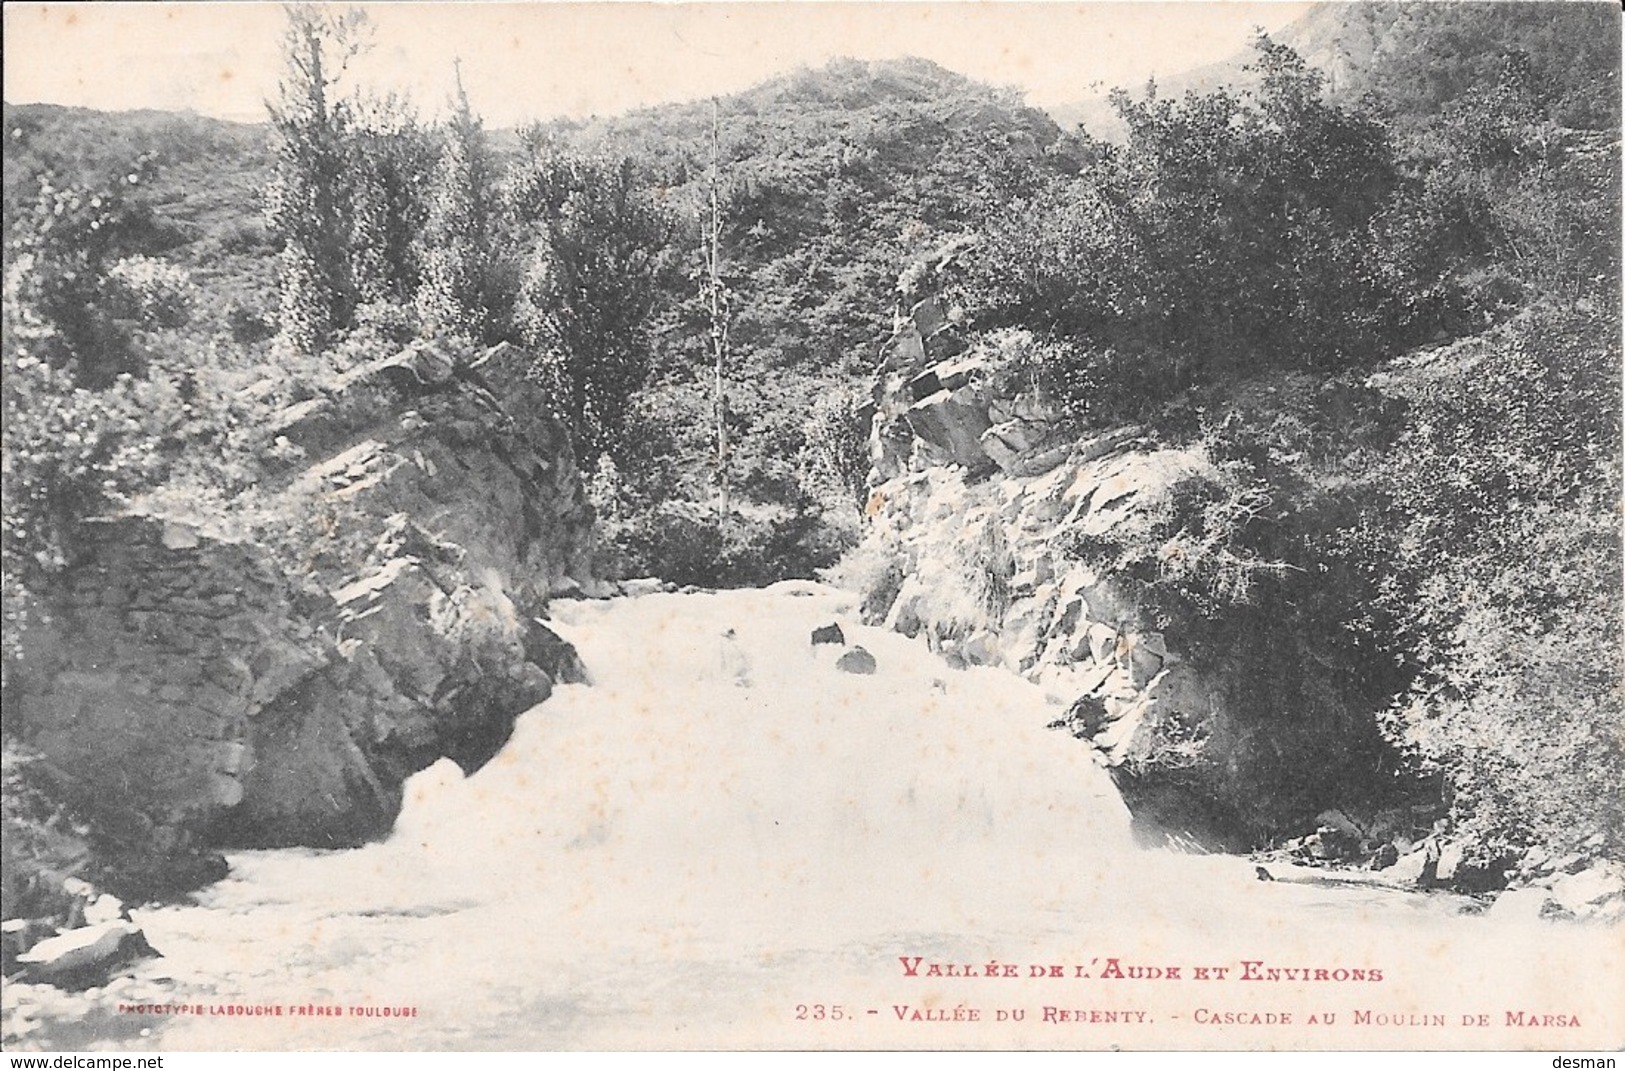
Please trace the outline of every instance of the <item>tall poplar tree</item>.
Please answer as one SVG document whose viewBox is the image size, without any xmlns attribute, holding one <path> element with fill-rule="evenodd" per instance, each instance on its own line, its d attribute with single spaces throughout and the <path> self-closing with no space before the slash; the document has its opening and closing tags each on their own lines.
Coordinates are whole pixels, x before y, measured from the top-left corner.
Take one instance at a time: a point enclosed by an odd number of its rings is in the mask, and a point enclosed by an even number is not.
<svg viewBox="0 0 1625 1071">
<path fill-rule="evenodd" d="M 278 258 L 279 325 L 284 344 L 299 353 L 314 354 L 329 346 L 335 332 L 347 325 L 355 299 L 349 252 L 351 201 L 346 169 L 346 108 L 334 90 L 350 61 L 365 48 L 366 15 L 358 9 L 340 11 L 312 4 L 287 7 L 288 25 L 283 38 L 284 73 L 275 102 L 266 102 L 276 139 L 276 174 L 268 194 L 267 221 L 284 243 Z"/>
<path fill-rule="evenodd" d="M 421 332 L 427 335 L 458 335 L 478 341 L 488 333 L 490 315 L 486 281 L 486 260 L 491 254 L 491 166 L 482 123 L 470 107 L 458 65 L 454 106 L 433 180 L 425 225 L 420 238 L 421 283 L 414 299 Z"/>
</svg>

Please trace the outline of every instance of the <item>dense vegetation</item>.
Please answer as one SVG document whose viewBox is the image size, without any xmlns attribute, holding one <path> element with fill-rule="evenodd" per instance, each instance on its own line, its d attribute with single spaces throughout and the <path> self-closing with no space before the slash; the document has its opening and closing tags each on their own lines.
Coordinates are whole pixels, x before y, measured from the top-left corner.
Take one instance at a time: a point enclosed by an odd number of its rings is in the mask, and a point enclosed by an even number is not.
<svg viewBox="0 0 1625 1071">
<path fill-rule="evenodd" d="M 600 120 L 491 133 L 459 96 L 436 125 L 399 100 L 365 98 L 342 80 L 360 26 L 334 11 L 295 18 L 269 129 L 178 117 L 6 107 L 5 610 L 8 635 L 33 613 L 29 594 L 71 555 L 76 521 L 148 497 L 254 526 L 260 473 L 284 460 L 266 430 L 272 409 L 321 394 L 344 369 L 404 345 L 433 345 L 464 358 L 503 341 L 524 348 L 570 427 L 600 515 L 606 569 L 703 584 L 756 583 L 827 566 L 856 536 L 865 465 L 858 414 L 878 349 L 897 315 L 897 274 L 926 252 L 953 242 L 952 295 L 972 336 L 1000 340 L 1004 386 L 1042 391 L 1081 433 L 1133 420 L 1167 443 L 1201 443 L 1224 478 L 1183 488 L 1178 508 L 1129 538 L 1072 541 L 1065 551 L 1109 566 L 1203 658 L 1257 651 L 1252 704 L 1264 724 L 1316 719 L 1359 727 L 1364 749 L 1325 777 L 1347 796 L 1435 786 L 1486 865 L 1537 844 L 1625 851 L 1620 713 L 1619 68 L 1617 13 L 1599 5 L 1367 5 L 1316 11 L 1342 49 L 1335 86 L 1289 48 L 1262 38 L 1231 89 L 1176 98 L 1118 93 L 1116 141 L 1067 132 L 1014 98 L 919 61 L 831 64 L 724 99 Z M 721 223 L 721 323 L 712 321 L 701 231 L 713 190 Z M 722 336 L 729 452 L 719 456 L 712 426 L 714 342 Z"/>
<path fill-rule="evenodd" d="M 696 220 L 711 193 L 714 154 L 728 351 L 724 376 L 729 448 L 724 464 L 734 500 L 726 518 L 716 513 L 719 460 L 709 417 L 713 400 L 699 234 L 692 222 L 678 234 L 679 270 L 667 277 L 665 310 L 656 325 L 653 376 L 637 402 L 643 454 L 606 479 L 614 538 L 632 571 L 655 571 L 680 582 L 745 583 L 810 573 L 829 563 L 854 536 L 863 475 L 854 483 L 854 383 L 867 377 L 897 313 L 897 272 L 925 248 L 983 224 L 1001 202 L 1034 188 L 1045 174 L 1074 167 L 1058 127 L 1014 98 L 917 59 L 886 64 L 843 61 L 777 79 L 738 96 L 582 123 L 557 122 L 536 133 L 588 154 L 630 157 L 681 219 Z"/>
<path fill-rule="evenodd" d="M 1123 142 L 1085 144 L 1083 168 L 1014 199 L 957 264 L 951 292 L 973 329 L 1003 339 L 1001 377 L 1044 393 L 1080 430 L 1142 421 L 1164 442 L 1202 444 L 1221 476 L 1182 486 L 1169 513 L 1107 539 L 1080 535 L 1067 549 L 1135 587 L 1141 603 L 1241 688 L 1234 700 L 1277 744 L 1246 781 L 1315 800 L 1376 804 L 1439 792 L 1474 862 L 1494 875 L 1532 846 L 1621 849 L 1625 749 L 1620 724 L 1619 52 L 1592 44 L 1618 30 L 1614 12 L 1517 7 L 1507 16 L 1465 4 L 1393 11 L 1351 96 L 1329 94 L 1323 77 L 1289 49 L 1261 37 L 1243 89 L 1170 99 L 1116 95 Z M 1328 733 L 1346 742 L 1333 768 L 1313 749 Z"/>
</svg>

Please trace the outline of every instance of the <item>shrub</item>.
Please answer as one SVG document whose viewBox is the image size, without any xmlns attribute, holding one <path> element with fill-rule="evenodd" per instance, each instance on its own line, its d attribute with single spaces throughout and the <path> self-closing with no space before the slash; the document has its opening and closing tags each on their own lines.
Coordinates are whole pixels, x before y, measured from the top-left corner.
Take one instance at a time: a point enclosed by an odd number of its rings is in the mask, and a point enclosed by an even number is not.
<svg viewBox="0 0 1625 1071">
<path fill-rule="evenodd" d="M 1625 720 L 1621 714 L 1621 614 L 1619 323 L 1617 309 L 1536 307 L 1490 333 L 1447 348 L 1396 372 L 1388 386 L 1411 405 L 1410 424 L 1378 475 L 1389 501 L 1386 524 L 1396 533 L 1382 600 L 1396 618 L 1415 683 L 1390 712 L 1387 729 L 1427 767 L 1442 773 L 1454 816 L 1479 858 L 1498 858 L 1538 842 L 1570 848 L 1601 832 L 1611 853 L 1621 853 L 1621 800 L 1609 786 L 1625 781 Z"/>
<path fill-rule="evenodd" d="M 103 392 L 74 386 L 67 373 L 42 361 L 10 331 L 0 386 L 0 404 L 3 408 L 4 496 L 3 544 L 6 652 L 10 656 L 17 636 L 32 614 L 30 591 L 72 559 L 79 522 L 115 507 L 157 480 L 164 466 L 156 448 L 152 409 L 146 405 L 140 385 L 124 376 Z"/>
<path fill-rule="evenodd" d="M 848 550 L 821 577 L 828 583 L 861 596 L 860 611 L 864 622 L 873 625 L 882 623 L 896 599 L 911 568 L 902 543 L 896 532 L 881 523 L 870 526 L 861 542 Z"/>
<path fill-rule="evenodd" d="M 673 499 L 626 517 L 614 537 L 624 575 L 654 575 L 677 584 L 727 588 L 762 585 L 785 579 L 810 579 L 833 563 L 843 547 L 831 539 L 814 504 L 805 501 L 793 507 L 746 504 L 720 518 L 714 506 Z"/>
<path fill-rule="evenodd" d="M 867 392 L 855 386 L 841 386 L 817 396 L 802 428 L 804 443 L 799 466 L 804 484 L 829 503 L 832 511 L 855 512 L 865 501 L 870 467 L 867 438 L 869 429 L 863 418 L 867 413 L 870 400 Z"/>
<path fill-rule="evenodd" d="M 190 319 L 197 301 L 197 291 L 187 270 L 164 260 L 145 256 L 130 256 L 120 260 L 107 271 L 110 300 L 124 317 L 146 328 L 180 327 Z"/>
</svg>

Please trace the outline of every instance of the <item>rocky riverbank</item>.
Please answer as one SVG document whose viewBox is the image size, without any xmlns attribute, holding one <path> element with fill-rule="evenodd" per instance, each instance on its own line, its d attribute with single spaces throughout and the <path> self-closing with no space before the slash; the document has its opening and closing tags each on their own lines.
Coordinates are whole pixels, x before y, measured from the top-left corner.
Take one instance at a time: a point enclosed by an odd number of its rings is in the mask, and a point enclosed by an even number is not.
<svg viewBox="0 0 1625 1071">
<path fill-rule="evenodd" d="M 583 679 L 574 651 L 544 624 L 550 595 L 597 590 L 591 570 L 591 516 L 563 427 L 547 415 L 513 352 L 457 353 L 417 346 L 361 366 L 318 395 L 284 406 L 269 423 L 267 472 L 251 507 L 223 517 L 155 501 L 85 525 L 73 559 L 55 576 L 6 670 L 5 905 L 9 975 L 32 937 L 81 920 L 87 887 L 135 902 L 174 897 L 224 875 L 221 847 L 352 847 L 391 829 L 406 778 L 445 756 L 472 773 L 502 747 L 518 714 L 547 698 L 555 683 Z"/>
<path fill-rule="evenodd" d="M 1261 852 L 1260 861 L 1317 879 L 1321 871 L 1359 869 L 1362 881 L 1490 895 L 1512 884 L 1530 891 L 1518 902 L 1543 915 L 1611 916 L 1625 909 L 1623 875 L 1597 853 L 1470 861 L 1452 841 L 1443 800 L 1404 776 L 1371 711 L 1383 695 L 1336 656 L 1340 636 L 1297 636 L 1242 597 L 1233 614 L 1147 600 L 1147 589 L 1165 581 L 1246 582 L 1245 570 L 1287 567 L 1223 560 L 1228 548 L 1201 539 L 1232 512 L 1256 509 L 1204 442 L 1171 440 L 1132 424 L 1085 432 L 1048 397 L 1009 374 L 1010 350 L 1031 340 L 964 337 L 953 311 L 931 291 L 947 259 L 912 274 L 909 312 L 887 350 L 871 406 L 869 525 L 862 548 L 845 562 L 843 582 L 863 592 L 865 620 L 924 640 L 952 664 L 1003 666 L 1042 686 L 1058 710 L 1052 727 L 1082 740 L 1112 776 L 1147 839 L 1204 851 Z"/>
</svg>

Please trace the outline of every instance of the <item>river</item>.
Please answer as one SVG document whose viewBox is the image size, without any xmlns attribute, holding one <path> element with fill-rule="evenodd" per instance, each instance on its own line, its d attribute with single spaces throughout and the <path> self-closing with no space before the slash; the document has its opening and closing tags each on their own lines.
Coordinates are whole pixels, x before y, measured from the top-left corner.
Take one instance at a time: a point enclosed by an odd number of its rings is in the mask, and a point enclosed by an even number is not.
<svg viewBox="0 0 1625 1071">
<path fill-rule="evenodd" d="M 39 1028 L 30 1042 L 74 1047 L 431 1049 L 1128 1047 L 1584 1047 L 1625 1038 L 1617 986 L 1582 981 L 1625 977 L 1619 929 L 1504 920 L 1466 911 L 1462 900 L 1356 886 L 1259 882 L 1247 860 L 1137 850 L 1122 803 L 1087 747 L 1045 727 L 1058 713 L 1034 688 L 1002 670 L 949 670 L 918 642 L 856 625 L 850 596 L 795 582 L 755 591 L 557 603 L 555 628 L 578 647 L 595 683 L 565 687 L 521 718 L 505 750 L 470 778 L 445 761 L 413 778 L 394 836 L 358 851 L 251 851 L 231 855 L 231 875 L 186 906 L 141 910 L 135 918 L 164 957 L 92 1001 L 99 1011 Z M 878 659 L 873 676 L 838 672 L 835 648 L 809 645 L 810 630 L 833 620 Z M 1509 1014 L 1574 1016 L 1580 1026 L 1517 1026 Z M 186 1010 L 118 1012 L 117 1002 Z"/>
</svg>

